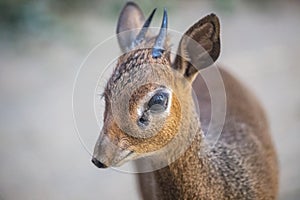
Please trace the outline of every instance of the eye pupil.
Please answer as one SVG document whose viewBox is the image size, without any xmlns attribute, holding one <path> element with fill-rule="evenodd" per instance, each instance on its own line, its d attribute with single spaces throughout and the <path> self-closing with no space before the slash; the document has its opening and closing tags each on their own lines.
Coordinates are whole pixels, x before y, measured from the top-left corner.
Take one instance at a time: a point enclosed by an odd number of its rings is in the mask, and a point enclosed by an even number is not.
<svg viewBox="0 0 300 200">
<path fill-rule="evenodd" d="M 163 92 L 158 92 L 160 93 L 155 94 L 150 100 L 148 103 L 148 106 L 151 111 L 160 112 L 158 111 L 163 111 L 167 108 L 168 98 L 168 94 Z"/>
<path fill-rule="evenodd" d="M 157 104 L 162 104 L 164 100 L 164 96 L 161 94 L 157 95 L 156 95 L 153 100 L 154 102 L 152 103 Z"/>
</svg>

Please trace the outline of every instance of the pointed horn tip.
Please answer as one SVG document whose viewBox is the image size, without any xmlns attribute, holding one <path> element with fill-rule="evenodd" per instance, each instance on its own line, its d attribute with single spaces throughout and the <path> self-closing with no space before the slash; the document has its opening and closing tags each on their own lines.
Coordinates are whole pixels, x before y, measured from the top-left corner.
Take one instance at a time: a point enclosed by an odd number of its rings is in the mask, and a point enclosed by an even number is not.
<svg viewBox="0 0 300 200">
<path fill-rule="evenodd" d="M 164 8 L 164 17 L 167 17 L 167 8 Z"/>
<path fill-rule="evenodd" d="M 150 15 L 148 19 L 151 21 L 152 21 L 152 19 L 157 9 L 158 8 L 154 8 Z"/>
<path fill-rule="evenodd" d="M 150 15 L 149 16 L 146 20 L 143 26 L 143 28 L 147 28 L 150 24 L 155 13 L 157 9 L 158 8 L 154 8 Z"/>
<path fill-rule="evenodd" d="M 151 19 L 155 13 L 157 9 L 158 8 L 154 8 L 149 17 Z"/>
<path fill-rule="evenodd" d="M 133 41 L 132 45 L 131 49 L 132 48 L 137 45 L 141 43 L 145 36 L 147 32 L 151 22 L 152 22 L 152 19 L 157 9 L 158 8 L 154 8 L 150 15 L 149 16 L 144 23 L 144 24 L 138 35 L 137 35 L 135 40 Z"/>
<path fill-rule="evenodd" d="M 167 10 L 168 9 L 164 8 L 164 12 L 163 17 L 162 26 L 160 27 L 164 28 L 167 28 L 168 23 L 168 19 Z"/>
</svg>

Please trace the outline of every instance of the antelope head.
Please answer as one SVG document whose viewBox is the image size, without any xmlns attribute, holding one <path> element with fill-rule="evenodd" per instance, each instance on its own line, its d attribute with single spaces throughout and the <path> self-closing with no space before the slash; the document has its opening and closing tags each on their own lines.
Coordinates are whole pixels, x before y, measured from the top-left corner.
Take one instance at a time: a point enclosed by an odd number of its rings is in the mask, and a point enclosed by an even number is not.
<svg viewBox="0 0 300 200">
<path fill-rule="evenodd" d="M 127 161 L 158 152 L 173 140 L 179 133 L 183 133 L 190 125 L 191 113 L 194 109 L 192 97 L 192 83 L 200 69 L 210 66 L 217 58 L 220 52 L 219 23 L 218 18 L 213 14 L 207 16 L 189 28 L 182 38 L 173 64 L 170 57 L 171 51 L 168 42 L 167 29 L 168 17 L 165 9 L 161 27 L 157 36 L 151 34 L 148 28 L 156 10 L 154 9 L 146 21 L 141 10 L 135 3 L 129 2 L 124 7 L 120 15 L 117 27 L 118 40 L 120 47 L 124 54 L 120 56 L 116 67 L 106 86 L 104 94 L 105 102 L 105 108 L 103 126 L 95 147 L 92 161 L 97 167 L 102 168 L 113 166 L 119 166 Z"/>
</svg>

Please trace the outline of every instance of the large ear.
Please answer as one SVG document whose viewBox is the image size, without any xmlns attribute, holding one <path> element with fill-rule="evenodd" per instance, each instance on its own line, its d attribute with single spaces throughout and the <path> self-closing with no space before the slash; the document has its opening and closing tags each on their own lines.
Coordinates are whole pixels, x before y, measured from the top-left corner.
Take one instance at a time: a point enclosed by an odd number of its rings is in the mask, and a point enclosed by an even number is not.
<svg viewBox="0 0 300 200">
<path fill-rule="evenodd" d="M 123 8 L 119 17 L 119 18 L 116 31 L 118 35 L 118 40 L 121 50 L 124 52 L 130 47 L 132 43 L 135 39 L 139 31 L 137 29 L 141 28 L 142 27 L 145 20 L 143 13 L 137 4 L 133 2 L 127 2 L 125 6 Z M 123 33 L 120 32 L 125 32 Z"/>
<path fill-rule="evenodd" d="M 178 50 L 173 67 L 178 70 L 189 80 L 193 80 L 198 71 L 213 64 L 218 57 L 220 53 L 220 26 L 218 18 L 215 14 L 210 14 L 200 20 L 191 27 L 188 30 L 181 39 Z"/>
</svg>

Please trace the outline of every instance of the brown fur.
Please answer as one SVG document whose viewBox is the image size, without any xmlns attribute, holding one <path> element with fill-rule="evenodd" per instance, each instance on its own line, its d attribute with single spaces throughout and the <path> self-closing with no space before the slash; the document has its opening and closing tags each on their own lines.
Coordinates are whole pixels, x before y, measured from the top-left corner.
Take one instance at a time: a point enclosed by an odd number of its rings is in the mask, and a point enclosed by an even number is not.
<svg viewBox="0 0 300 200">
<path fill-rule="evenodd" d="M 168 152 L 167 156 L 171 158 L 182 145 L 191 140 L 190 144 L 180 157 L 165 167 L 149 173 L 139 174 L 141 193 L 144 199 L 238 199 L 277 199 L 278 187 L 278 170 L 276 154 L 270 137 L 268 124 L 263 110 L 254 95 L 229 73 L 225 69 L 219 68 L 226 92 L 226 104 L 227 108 L 225 123 L 220 138 L 214 147 L 210 146 L 206 141 L 205 134 L 211 114 L 211 100 L 206 84 L 201 76 L 196 76 L 202 68 L 208 67 L 216 60 L 220 52 L 219 21 L 215 15 L 211 14 L 193 25 L 185 34 L 200 44 L 205 49 L 191 48 L 190 43 L 184 36 L 179 45 L 179 55 L 172 66 L 170 59 L 170 50 L 165 51 L 161 58 L 156 59 L 151 57 L 151 48 L 139 49 L 126 53 L 120 57 L 116 68 L 106 87 L 105 94 L 106 105 L 104 116 L 104 124 L 102 132 L 117 148 L 106 148 L 117 152 L 106 152 L 103 145 L 110 145 L 99 140 L 96 145 L 94 154 L 98 160 L 108 166 L 112 165 L 109 160 L 122 160 L 124 156 L 121 151 L 130 151 L 132 158 L 139 157 L 149 152 L 158 152 L 173 139 L 179 137 Z M 163 121 L 151 125 L 149 131 L 157 131 L 155 135 L 148 137 L 140 137 L 130 134 L 119 127 L 117 118 L 120 118 L 122 123 L 129 127 L 129 132 L 142 134 L 136 124 L 137 116 L 137 109 L 147 94 L 161 86 L 172 89 L 172 102 L 169 114 Z M 130 28 L 141 27 L 143 18 L 140 10 L 135 3 L 128 3 L 122 11 L 119 21 L 120 29 L 130 30 Z M 201 112 L 200 119 L 201 127 L 192 96 L 192 84 L 197 96 Z M 129 113 L 123 112 L 125 103 L 122 98 L 130 95 L 129 106 Z M 119 38 L 120 46 L 124 50 L 129 43 L 124 37 Z M 124 20 L 124 15 L 128 18 L 135 17 L 130 15 L 129 11 L 138 15 L 132 22 Z M 147 39 L 139 48 L 146 44 L 153 45 L 153 38 Z M 218 93 L 223 88 L 215 87 L 214 91 Z M 133 88 L 141 83 L 145 83 L 136 90 Z M 113 159 L 117 155 L 123 155 L 118 159 Z M 113 109 L 117 109 L 117 113 L 113 113 Z M 148 166 L 152 163 L 143 163 Z M 195 135 L 191 136 L 195 131 Z"/>
<path fill-rule="evenodd" d="M 220 139 L 214 148 L 210 149 L 201 144 L 203 134 L 199 133 L 198 137 L 184 154 L 169 166 L 151 173 L 140 174 L 139 179 L 141 183 L 141 188 L 144 199 L 267 199 L 276 199 L 278 191 L 278 171 L 276 154 L 273 148 L 265 115 L 261 107 L 254 96 L 238 81 L 226 71 L 220 67 L 220 71 L 225 85 L 227 100 L 227 111 L 224 127 Z M 204 81 L 199 75 L 194 83 L 194 88 L 197 92 L 200 109 L 206 107 L 210 107 L 210 98 Z M 147 185 L 152 184 L 148 181 L 155 181 L 155 188 L 156 194 L 147 194 Z M 203 111 L 201 118 L 203 120 L 211 113 Z"/>
<path fill-rule="evenodd" d="M 108 136 L 114 144 L 124 149 L 128 149 L 137 153 L 146 153 L 154 151 L 163 147 L 167 143 L 171 140 L 178 131 L 179 124 L 181 117 L 181 109 L 180 105 L 178 101 L 175 96 L 172 102 L 171 111 L 173 114 L 169 116 L 164 123 L 164 127 L 161 128 L 154 137 L 148 138 L 136 138 L 126 134 L 124 131 L 119 128 L 117 124 L 113 120 L 111 125 L 106 123 L 107 132 Z"/>
<path fill-rule="evenodd" d="M 158 86 L 160 85 L 153 83 L 148 83 L 144 85 L 143 85 L 135 90 L 136 91 L 133 91 L 132 95 L 129 101 L 129 112 L 134 120 L 137 120 L 138 116 L 137 115 L 136 110 L 141 102 L 140 101 L 150 92 L 160 87 Z"/>
</svg>

